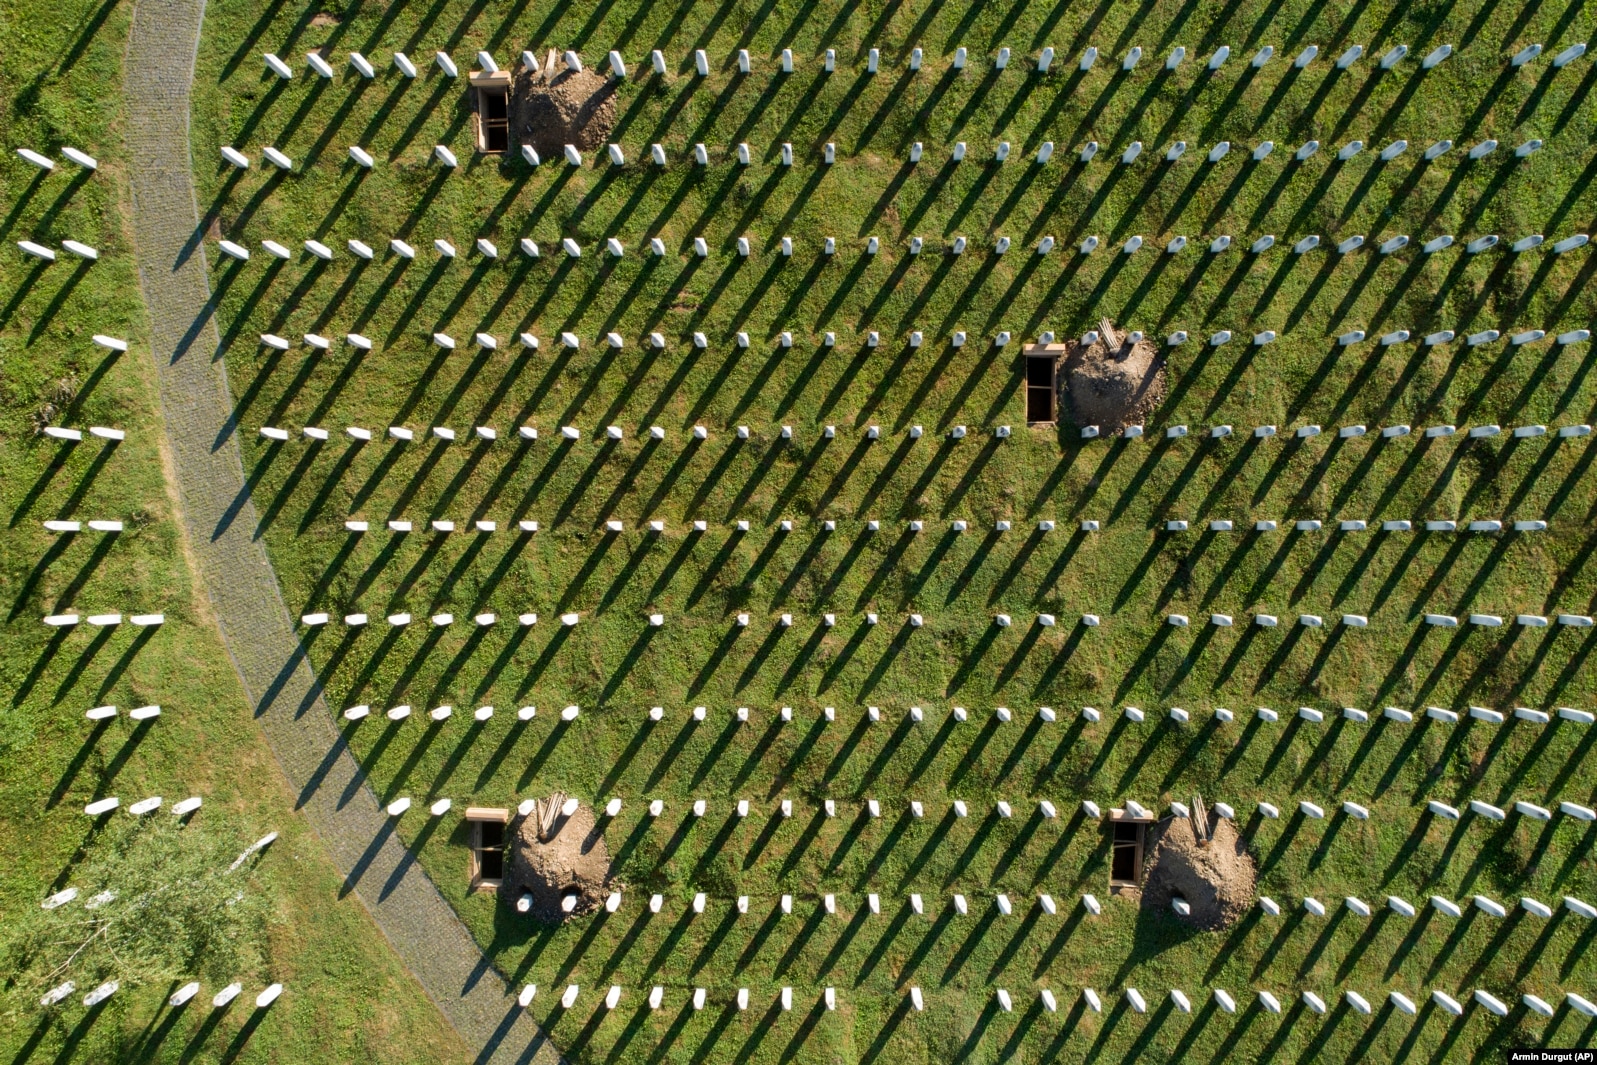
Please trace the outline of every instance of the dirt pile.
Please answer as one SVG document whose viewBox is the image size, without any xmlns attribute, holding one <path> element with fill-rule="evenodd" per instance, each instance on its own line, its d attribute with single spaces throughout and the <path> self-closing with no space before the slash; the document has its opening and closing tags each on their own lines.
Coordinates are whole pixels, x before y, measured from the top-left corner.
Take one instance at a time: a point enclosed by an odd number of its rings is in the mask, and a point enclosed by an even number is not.
<svg viewBox="0 0 1597 1065">
<path fill-rule="evenodd" d="M 519 143 L 532 145 L 542 159 L 558 159 L 567 143 L 587 152 L 607 144 L 616 120 L 617 108 L 613 81 L 593 71 L 550 70 L 546 62 L 544 70 L 534 73 L 519 66 L 513 84 L 511 126 L 515 138 Z"/>
<path fill-rule="evenodd" d="M 1062 381 L 1075 423 L 1081 426 L 1095 425 L 1106 435 L 1117 432 L 1128 425 L 1141 425 L 1166 396 L 1165 361 L 1154 342 L 1142 337 L 1132 344 L 1128 336 L 1120 334 L 1106 318 L 1100 324 L 1097 341 L 1089 346 L 1082 345 L 1079 340 L 1068 343 L 1062 367 Z"/>
<path fill-rule="evenodd" d="M 545 923 L 557 923 L 568 917 L 591 912 L 603 904 L 610 889 L 610 857 L 601 831 L 597 827 L 592 809 L 581 805 L 571 816 L 562 816 L 557 809 L 561 796 L 540 803 L 529 816 L 520 819 L 514 838 L 502 895 L 513 909 L 524 895 L 530 899 L 529 915 Z M 546 839 L 541 831 L 548 802 L 557 804 Z M 575 905 L 568 914 L 562 904 L 567 895 L 575 898 Z"/>
<path fill-rule="evenodd" d="M 1141 905 L 1173 916 L 1172 898 L 1184 898 L 1192 911 L 1182 919 L 1202 930 L 1213 931 L 1227 928 L 1243 916 L 1255 901 L 1257 867 L 1231 820 L 1210 818 L 1212 840 L 1206 848 L 1198 844 L 1190 819 L 1183 817 L 1170 818 L 1150 828 L 1143 874 Z"/>
</svg>

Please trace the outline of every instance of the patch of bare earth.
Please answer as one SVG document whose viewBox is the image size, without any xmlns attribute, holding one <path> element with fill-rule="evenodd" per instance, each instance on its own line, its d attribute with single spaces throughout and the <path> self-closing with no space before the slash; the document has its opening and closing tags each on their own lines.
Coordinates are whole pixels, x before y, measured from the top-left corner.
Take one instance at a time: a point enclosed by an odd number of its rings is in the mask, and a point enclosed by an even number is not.
<svg viewBox="0 0 1597 1065">
<path fill-rule="evenodd" d="M 1205 847 L 1198 842 L 1189 817 L 1174 817 L 1150 827 L 1141 890 L 1141 904 L 1162 913 L 1177 915 L 1171 904 L 1176 896 L 1186 900 L 1192 911 L 1181 919 L 1204 931 L 1217 931 L 1228 927 L 1241 918 L 1254 903 L 1256 895 L 1256 865 L 1243 840 L 1230 820 L 1215 818 L 1211 821 L 1211 840 Z"/>
<path fill-rule="evenodd" d="M 558 157 L 568 143 L 586 151 L 598 149 L 607 143 L 616 120 L 615 83 L 591 70 L 551 72 L 548 63 L 537 74 L 519 66 L 514 76 L 511 104 L 511 125 L 516 141 L 530 145 L 544 158 Z"/>
<path fill-rule="evenodd" d="M 542 801 L 532 814 L 519 820 L 512 842 L 510 859 L 502 891 L 512 906 L 524 895 L 530 896 L 530 915 L 540 921 L 551 924 L 598 909 L 611 889 L 609 852 L 592 810 L 584 804 L 568 817 L 558 813 L 559 795 Z M 557 804 L 548 829 L 544 831 L 546 803 Z M 575 900 L 569 913 L 562 901 L 570 896 Z"/>
<path fill-rule="evenodd" d="M 1076 341 L 1068 342 L 1061 370 L 1063 388 L 1075 423 L 1081 426 L 1098 426 L 1104 435 L 1114 434 L 1128 425 L 1142 425 L 1163 400 L 1167 390 L 1165 362 L 1155 342 L 1141 337 L 1133 343 L 1106 319 L 1101 322 L 1096 342 L 1087 347 Z"/>
</svg>

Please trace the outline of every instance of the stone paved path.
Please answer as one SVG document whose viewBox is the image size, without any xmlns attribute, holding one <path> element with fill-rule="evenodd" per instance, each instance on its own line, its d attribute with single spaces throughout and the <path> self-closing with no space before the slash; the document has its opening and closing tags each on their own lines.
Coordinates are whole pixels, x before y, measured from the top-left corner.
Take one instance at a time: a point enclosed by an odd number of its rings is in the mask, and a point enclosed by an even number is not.
<svg viewBox="0 0 1597 1065">
<path fill-rule="evenodd" d="M 560 1062 L 560 1055 L 525 1011 L 422 869 L 410 858 L 329 716 L 260 539 L 232 420 L 233 407 L 214 318 L 191 168 L 188 107 L 205 0 L 137 0 L 125 59 L 124 84 L 135 253 L 150 325 L 164 420 L 189 542 L 227 647 L 264 733 L 306 817 L 389 942 L 481 1062 Z"/>
</svg>

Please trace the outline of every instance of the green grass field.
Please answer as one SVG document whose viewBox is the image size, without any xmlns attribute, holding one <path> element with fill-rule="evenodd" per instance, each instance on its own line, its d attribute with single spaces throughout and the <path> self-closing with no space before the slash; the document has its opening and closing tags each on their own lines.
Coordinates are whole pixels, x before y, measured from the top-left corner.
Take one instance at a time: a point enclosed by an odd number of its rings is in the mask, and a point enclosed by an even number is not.
<svg viewBox="0 0 1597 1065">
<path fill-rule="evenodd" d="M 267 541 L 297 610 L 371 614 L 372 627 L 306 630 L 333 706 L 456 705 L 450 721 L 368 719 L 345 727 L 382 796 L 506 806 L 557 787 L 624 809 L 604 830 L 627 890 L 621 911 L 546 931 L 465 887 L 467 825 L 454 815 L 401 828 L 508 976 L 541 986 L 533 1009 L 578 1061 L 1303 1060 L 1488 1058 L 1500 1046 L 1590 1042 L 1580 1014 L 1447 1017 L 1428 992 L 1560 995 L 1588 985 L 1590 927 L 1577 919 L 1353 917 L 1341 897 L 1556 898 L 1589 890 L 1591 835 L 1577 822 L 1439 820 L 1425 802 L 1587 801 L 1592 739 L 1580 725 L 1345 723 L 1338 707 L 1589 706 L 1586 629 L 1429 629 L 1420 614 L 1584 612 L 1591 602 L 1589 446 L 1581 439 L 1336 439 L 1342 424 L 1576 424 L 1592 417 L 1585 346 L 1337 346 L 1342 331 L 1578 329 L 1592 320 L 1589 255 L 1418 253 L 1437 234 L 1566 237 L 1591 217 L 1590 65 L 1508 67 L 1523 42 L 1561 48 L 1589 30 L 1579 9 L 1264 6 L 607 6 L 509 21 L 460 3 L 353 12 L 335 26 L 228 3 L 207 38 L 199 177 L 219 235 L 243 242 L 323 240 L 336 260 L 214 262 L 242 425 L 328 426 L 329 443 L 249 444 Z M 258 58 L 321 46 L 389 59 L 554 46 L 627 55 L 615 134 L 628 166 L 475 156 L 463 86 L 440 76 L 275 80 Z M 1256 913 L 1225 934 L 1196 934 L 1107 893 L 1108 839 L 1078 803 L 1188 799 L 1235 804 L 1281 918 Z M 1080 441 L 1077 427 L 1024 428 L 1018 339 L 1081 333 L 1103 315 L 1153 334 L 1234 330 L 1238 343 L 1170 350 L 1171 393 L 1141 441 Z M 1164 521 L 1349 519 L 1546 518 L 1541 535 L 1165 533 Z M 1312 1015 L 1298 994 L 1342 992 L 1408 992 L 1422 1012 Z M 294 173 L 211 169 L 220 144 L 287 151 Z M 1402 40 L 1416 57 L 1385 74 L 1370 60 L 1335 74 L 1330 60 L 1355 41 L 1375 55 Z M 263 332 L 333 336 L 328 356 L 259 349 Z M 1300 799 L 1335 808 L 1345 798 L 1373 806 L 1370 822 L 1290 816 Z M 1201 252 L 1219 233 L 1280 239 L 1270 254 Z M 352 444 L 345 426 L 410 425 L 417 442 Z M 418 259 L 355 260 L 344 240 L 419 246 Z M 1362 252 L 1290 254 L 1291 242 L 1368 235 Z M 1319 439 L 1252 441 L 1257 424 L 1326 426 Z M 498 522 L 495 534 L 425 532 L 431 519 Z M 1459 54 L 1424 74 L 1416 58 L 1445 41 Z M 1217 986 L 1248 1004 L 1233 1018 L 1210 1002 Z M 1379 257 L 1372 244 L 1399 233 L 1417 247 Z M 1203 63 L 1220 42 L 1237 54 L 1217 75 Z M 452 173 L 430 161 L 440 142 L 465 161 Z M 1490 136 L 1506 147 L 1476 162 L 1463 150 Z M 1253 1005 L 1254 988 L 1288 1003 L 1281 1017 Z M 1044 43 L 1061 53 L 1046 77 L 1031 68 Z M 350 143 L 379 160 L 369 173 L 346 162 Z M 1289 58 L 1312 41 L 1322 58 L 1301 72 Z M 349 331 L 376 341 L 366 356 L 336 342 Z M 1246 60 L 1264 42 L 1281 54 L 1257 72 Z M 1298 704 L 1328 711 L 1329 725 L 1292 719 Z M 1445 137 L 1459 147 L 1428 164 L 1421 149 Z M 1113 162 L 1133 139 L 1148 149 L 1131 168 Z M 1149 995 L 1149 1015 L 1130 1013 L 1124 987 Z M 1310 137 L 1327 147 L 1301 165 L 1290 154 Z M 1535 136 L 1547 146 L 1521 162 L 1508 149 Z M 1214 166 L 1201 160 L 1221 138 L 1238 148 Z M 1179 42 L 1192 58 L 1169 74 L 1162 59 Z M 1388 164 L 1375 151 L 1401 137 L 1412 147 Z M 692 48 L 712 56 L 711 77 L 692 75 Z M 1106 995 L 1106 1014 L 1087 1012 L 1081 987 Z M 1127 75 L 1118 60 L 1135 43 L 1148 57 Z M 1088 43 L 1105 53 L 1090 73 L 1075 68 Z M 1202 625 L 1211 610 L 1239 616 L 1232 630 Z M 1176 138 L 1192 146 L 1179 163 L 1157 162 Z M 1277 707 L 1289 724 L 1257 723 L 1254 706 Z M 1333 151 L 1356 137 L 1370 147 L 1345 163 Z M 1369 615 L 1364 631 L 1333 624 L 1343 611 Z M 1101 918 L 1081 909 L 1084 891 L 1109 900 Z M 1284 617 L 1273 631 L 1245 624 L 1255 611 Z M 555 1002 L 568 982 L 585 990 L 571 1011 Z M 1104 146 L 1090 166 L 1073 161 L 1088 138 Z M 1318 631 L 1290 624 L 1300 612 L 1334 621 Z M 480 236 L 502 249 L 499 261 L 468 251 Z M 1311 894 L 1334 909 L 1322 920 L 1300 909 Z M 1208 1005 L 1177 1013 L 1169 987 Z M 429 251 L 437 237 L 463 250 L 454 262 Z M 673 73 L 646 71 L 658 45 Z"/>
<path fill-rule="evenodd" d="M 255 504 L 291 610 L 336 616 L 305 636 L 334 712 L 364 702 L 374 714 L 343 727 L 381 799 L 415 798 L 399 830 L 507 978 L 540 986 L 531 1009 L 575 1062 L 1497 1060 L 1505 1046 L 1592 1044 L 1597 1026 L 1563 1003 L 1566 990 L 1592 997 L 1593 921 L 1469 909 L 1470 897 L 1593 900 L 1592 827 L 1569 817 L 1443 820 L 1426 803 L 1592 803 L 1595 732 L 1587 725 L 1429 721 L 1423 708 L 1593 708 L 1593 629 L 1516 627 L 1513 614 L 1588 613 L 1597 597 L 1591 438 L 1512 438 L 1507 427 L 1594 421 L 1589 344 L 1552 345 L 1550 335 L 1592 325 L 1597 256 L 1549 249 L 1592 220 L 1591 59 L 1554 70 L 1549 58 L 1593 28 L 1580 5 L 1064 4 L 615 3 L 508 13 L 463 1 L 334 9 L 216 0 L 201 43 L 193 119 L 195 174 Z M 1199 933 L 1108 891 L 1109 838 L 1080 806 L 1189 800 L 1233 804 L 1279 918 L 1257 910 L 1225 933 Z M 628 165 L 476 155 L 465 87 L 431 62 L 555 47 L 626 55 L 615 133 Z M 467 806 L 506 806 L 559 789 L 623 811 L 603 825 L 625 898 L 620 910 L 547 930 L 467 887 Z M 1189 344 L 1167 349 L 1170 392 L 1140 440 L 1081 440 L 1079 426 L 1025 427 L 1021 342 L 1078 335 L 1102 318 Z M 136 321 L 124 251 L 120 285 L 96 270 L 52 312 L 40 280 L 0 323 L 33 380 L 12 385 L 8 468 L 49 462 L 21 425 L 79 343 L 19 339 L 31 318 L 90 329 L 89 308 L 119 301 Z M 112 551 L 83 590 L 161 588 L 194 645 L 167 668 L 219 662 L 169 533 L 154 520 L 144 564 L 114 578 Z M 1538 534 L 1335 532 L 1347 519 L 1546 519 Z M 236 713 L 232 674 L 221 663 L 190 682 L 216 692 L 215 746 L 271 775 Z M 423 1058 L 456 1052 L 415 1003 L 390 1018 L 382 1052 Z M 284 873 L 270 886 L 298 907 L 356 922 L 319 874 Z M 1327 532 L 1205 532 L 1209 520 L 1312 519 Z M 95 180 L 70 201 L 95 217 L 116 246 L 115 197 Z M 1385 895 L 1459 899 L 1465 917 L 1382 911 Z M 1540 344 L 1464 346 L 1465 334 L 1546 329 Z M 1423 614 L 1507 615 L 1507 627 L 1431 628 Z M 111 490 L 160 496 L 155 453 Z M 1451 345 L 1375 344 L 1394 329 L 1458 332 Z M 1381 438 L 1377 427 L 1457 424 L 1457 436 Z M 338 1025 L 364 1057 L 380 1017 Z M 1479 987 L 1514 1005 L 1501 1021 L 1469 1001 Z M 71 725 L 31 746 L 71 757 Z M 1370 821 L 1294 811 L 1367 804 Z M 303 56 L 322 47 L 338 75 L 315 78 Z M 42 721 L 54 672 L 23 703 Z M 255 249 L 247 264 L 215 251 L 223 237 Z M 294 158 L 287 175 L 260 161 L 267 144 Z M 1415 1018 L 1384 1003 L 1390 989 L 1422 1003 Z M 1429 72 L 1418 59 L 1442 42 L 1458 51 Z M 1428 998 L 1435 989 L 1466 1002 L 1457 1020 Z M 297 69 L 285 83 L 264 68 L 268 50 Z M 1375 59 L 1397 42 L 1412 52 L 1390 72 Z M 1519 69 L 1508 58 L 1532 41 L 1547 54 Z M 245 1049 L 290 1060 L 261 1030 Z M 256 161 L 246 172 L 220 162 L 226 144 Z M 1370 1018 L 1341 1002 L 1346 989 L 1378 1004 Z M 1527 992 L 1558 1007 L 1546 1020 L 1519 1003 Z M 1516 256 L 1506 245 L 1536 232 L 1549 244 Z M 313 237 L 336 251 L 328 264 L 298 250 Z M 366 81 L 346 65 L 358 49 L 379 71 Z M 389 61 L 399 49 L 423 69 L 409 81 Z M 126 359 L 128 405 L 149 393 Z M 1342 72 L 1333 60 L 1355 42 L 1367 56 Z M 326 356 L 297 343 L 306 332 L 334 339 Z M 1388 704 L 1418 712 L 1412 725 L 1378 717 Z M 1463 242 L 1489 233 L 1503 244 L 1472 256 Z M 42 636 L 7 652 L 25 671 Z M 1341 908 L 1346 895 L 1377 906 L 1369 920 Z M 455 812 L 429 820 L 419 808 L 445 796 Z M 412 262 L 384 250 L 393 237 L 420 249 Z M 344 251 L 351 238 L 379 249 L 370 263 Z M 1213 1005 L 1215 987 L 1243 1003 L 1234 1016 Z M 49 548 L 18 548 L 20 574 Z"/>
<path fill-rule="evenodd" d="M 267 918 L 247 971 L 220 972 L 200 961 L 207 1005 L 174 1012 L 164 1002 L 176 985 L 126 987 L 93 1012 L 78 1002 L 90 986 L 46 1014 L 15 980 L 27 960 L 5 950 L 0 988 L 0 1055 L 10 1062 L 160 1062 L 464 1061 L 464 1047 L 385 948 L 358 902 L 337 898 L 342 879 L 293 811 L 291 797 L 247 710 L 242 690 L 187 566 L 163 466 L 160 422 L 134 263 L 123 225 L 126 165 L 121 146 L 120 65 L 130 5 L 107 4 L 74 9 L 15 3 L 0 10 L 0 102 L 6 150 L 0 180 L 7 253 L 0 262 L 0 581 L 5 593 L 0 668 L 0 906 L 7 932 L 53 890 L 73 883 L 102 836 L 82 807 L 101 796 L 205 799 L 194 824 L 249 841 L 275 829 L 282 834 L 242 886 L 264 901 Z M 73 608 L 85 614 L 165 612 L 160 629 L 47 630 L 39 618 Z M 67 259 L 41 269 L 15 252 L 20 238 L 51 244 L 73 238 L 100 248 L 99 262 L 76 267 Z M 208 997 L 236 978 L 251 997 L 273 979 L 288 988 L 272 1010 L 252 1022 L 241 1001 L 230 1011 L 211 1011 Z M 19 146 L 57 154 L 62 144 L 85 149 L 101 161 L 93 177 L 68 163 L 45 176 L 12 153 Z M 128 438 L 115 446 L 91 437 L 73 446 L 39 435 L 43 425 L 124 428 Z M 124 520 L 123 534 L 46 534 L 44 519 Z M 126 337 L 133 349 L 118 358 L 89 342 L 94 332 Z M 164 708 L 160 718 L 136 725 L 126 711 L 154 702 Z M 115 720 L 95 724 L 83 712 L 104 703 L 122 708 Z"/>
</svg>

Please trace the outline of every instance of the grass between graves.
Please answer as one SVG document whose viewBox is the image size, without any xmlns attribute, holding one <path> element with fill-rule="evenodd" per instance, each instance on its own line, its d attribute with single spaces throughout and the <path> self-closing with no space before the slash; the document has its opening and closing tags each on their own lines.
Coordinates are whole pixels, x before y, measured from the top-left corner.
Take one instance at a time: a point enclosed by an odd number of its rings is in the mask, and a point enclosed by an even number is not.
<svg viewBox="0 0 1597 1065">
<path fill-rule="evenodd" d="M 579 1060 L 1072 1060 L 1084 1058 L 1453 1059 L 1523 1042 L 1578 1043 L 1594 1036 L 1578 1015 L 1487 1017 L 1309 1015 L 1298 991 L 1559 993 L 1590 986 L 1589 930 L 1572 920 L 1306 917 L 1301 897 L 1589 895 L 1591 835 L 1572 822 L 1437 820 L 1425 802 L 1590 800 L 1591 734 L 1575 727 L 1341 723 L 1337 707 L 1591 706 L 1590 629 L 1424 628 L 1422 613 L 1589 611 L 1593 453 L 1582 439 L 1337 439 L 1341 424 L 1569 424 L 1593 418 L 1587 347 L 1337 346 L 1342 331 L 1574 329 L 1591 323 L 1591 254 L 1373 253 L 1386 237 L 1569 235 L 1591 218 L 1590 64 L 1507 66 L 1524 42 L 1557 50 L 1591 32 L 1579 7 L 1314 5 L 599 5 L 517 18 L 458 2 L 315 14 L 227 1 L 212 6 L 200 63 L 195 169 L 217 236 L 293 247 L 293 262 L 212 260 L 242 425 L 327 426 L 328 444 L 246 442 L 269 548 L 296 609 L 370 613 L 376 624 L 307 633 L 333 707 L 415 705 L 416 715 L 347 726 L 380 794 L 502 806 L 557 788 L 626 805 L 605 833 L 628 893 L 620 913 L 541 931 L 465 888 L 465 825 L 454 815 L 401 828 L 506 973 L 542 988 L 534 1009 Z M 1186 799 L 1195 789 L 1242 812 L 1268 892 L 1292 914 L 1202 936 L 1117 899 L 1092 919 L 1077 896 L 1107 893 L 1107 842 L 1077 803 Z M 617 46 L 631 65 L 616 133 L 629 165 L 527 166 L 474 155 L 464 89 L 430 60 L 576 46 L 592 67 Z M 1103 315 L 1151 333 L 1235 331 L 1231 346 L 1173 349 L 1170 396 L 1143 440 L 1081 443 L 1077 427 L 1024 429 L 1018 347 L 994 335 L 1078 334 Z M 1202 532 L 1208 519 L 1547 518 L 1550 531 L 1529 536 Z M 1174 1014 L 1167 988 L 1276 991 L 1287 1014 Z M 1398 44 L 1459 48 L 1439 69 L 1331 68 L 1345 46 Z M 219 145 L 285 150 L 295 172 L 223 169 Z M 1343 798 L 1373 805 L 1371 822 L 1293 817 L 1300 798 L 1335 809 Z M 262 334 L 333 336 L 329 356 L 264 351 Z M 1268 255 L 1201 252 L 1219 234 L 1280 239 Z M 417 442 L 351 444 L 345 426 L 414 428 Z M 345 533 L 349 517 L 416 522 L 411 536 Z M 426 533 L 430 519 L 497 521 L 493 535 Z M 1079 987 L 1116 993 L 1108 1017 L 1084 1013 Z M 338 76 L 311 78 L 302 54 L 325 45 Z M 291 84 L 262 73 L 264 50 L 300 69 Z M 1129 1015 L 1119 989 L 1153 993 L 1148 1017 Z M 425 69 L 407 82 L 388 65 L 397 48 Z M 354 49 L 380 68 L 369 83 L 344 66 Z M 313 236 L 338 252 L 329 265 L 297 252 Z M 1324 249 L 1357 232 L 1371 244 L 1345 257 Z M 1030 69 L 1044 43 L 1061 53 L 1047 77 Z M 1463 149 L 1489 136 L 1505 147 L 1473 163 Z M 452 174 L 430 161 L 439 142 L 464 160 Z M 1041 1014 L 1036 986 L 1058 990 L 1062 1014 Z M 391 236 L 422 249 L 413 263 L 383 251 Z M 1213 76 L 1202 65 L 1221 42 L 1236 56 Z M 364 357 L 336 341 L 349 331 L 377 343 Z M 1330 725 L 1293 720 L 1298 704 L 1327 710 Z M 368 264 L 343 251 L 351 237 L 380 250 Z M 378 158 L 370 173 L 346 161 L 352 143 Z M 568 981 L 585 988 L 573 1011 L 554 1003 Z M 1431 164 L 1420 153 L 1441 137 L 1459 146 Z M 693 47 L 711 55 L 711 78 L 691 75 Z M 1289 59 L 1310 42 L 1322 57 L 1300 72 Z M 1301 165 L 1290 153 L 1311 137 L 1327 146 Z M 1088 138 L 1104 146 L 1090 167 L 1072 161 Z M 1260 71 L 1245 59 L 1266 42 L 1279 54 Z M 799 989 L 792 1015 L 774 1008 L 780 986 Z M 1375 152 L 1401 137 L 1409 152 L 1382 165 Z M 1343 611 L 1370 615 L 1362 632 L 1333 624 Z M 1131 44 L 1147 51 L 1136 72 L 1117 72 Z M 611 982 L 626 989 L 619 1011 L 598 1004 Z M 995 916 L 995 891 L 1017 899 L 1016 917 Z M 1191 145 L 1177 164 L 1156 162 L 1176 138 Z M 1059 917 L 1039 913 L 1036 891 L 1063 900 Z M 1146 150 L 1131 168 L 1113 162 L 1134 139 Z M 1510 149 L 1535 136 L 1547 146 L 1520 162 Z M 1201 162 L 1221 138 L 1237 147 L 1217 165 Z M 1367 150 L 1343 164 L 1333 151 L 1356 137 Z M 836 1015 L 818 1007 L 822 986 L 840 988 Z M 693 986 L 712 988 L 710 1009 L 687 1007 Z M 775 73 L 781 47 L 799 56 L 794 75 Z M 664 171 L 645 162 L 654 141 L 674 160 Z M 1104 55 L 1085 75 L 1075 65 L 1089 43 Z M 1258 799 L 1287 811 L 1279 822 L 1253 816 Z M 1069 250 L 1091 233 L 1106 245 L 1090 257 Z M 997 1013 L 997 987 L 1017 995 L 1016 1014 Z M 1176 43 L 1191 55 L 1173 74 L 1162 63 Z M 947 59 L 963 43 L 974 60 L 957 75 Z M 1036 798 L 1060 804 L 1060 821 L 1038 819 Z M 658 45 L 673 74 L 645 73 Z M 933 1004 L 911 1014 L 911 984 Z M 1289 254 L 1311 232 L 1322 250 Z"/>
<path fill-rule="evenodd" d="M 293 813 L 280 773 L 248 715 L 244 696 L 184 561 L 163 466 L 155 385 L 140 339 L 144 331 L 135 267 L 122 221 L 126 192 L 118 91 L 129 4 L 64 5 L 10 4 L 0 14 L 0 113 L 6 116 L 0 191 L 7 253 L 0 262 L 0 513 L 0 584 L 5 590 L 0 665 L 0 911 L 16 915 L 68 883 L 99 835 L 81 808 L 95 798 L 204 797 L 198 819 L 249 841 L 275 829 L 282 834 L 244 886 L 268 899 L 269 921 L 253 971 L 217 973 L 200 964 L 204 1001 L 230 979 L 242 980 L 247 993 L 226 1012 L 192 1004 L 180 1013 L 164 1005 L 174 987 L 125 987 L 94 1012 L 80 1006 L 85 987 L 45 1018 L 13 989 L 0 1015 L 0 1053 L 9 1061 L 454 1061 L 464 1056 L 458 1039 L 387 950 L 355 900 L 339 900 L 340 878 Z M 165 612 L 161 628 L 45 629 L 39 618 L 71 607 L 84 614 Z M 69 258 L 38 268 L 14 250 L 18 239 L 83 241 L 101 249 L 101 259 L 89 267 Z M 85 148 L 102 162 L 92 177 L 68 163 L 46 176 L 13 155 L 14 147 L 32 147 L 56 157 L 62 144 Z M 41 425 L 123 427 L 126 442 L 65 444 L 39 435 Z M 126 532 L 53 537 L 40 524 L 55 517 L 120 519 Z M 288 988 L 270 1012 L 252 1021 L 249 1001 L 273 979 Z M 96 331 L 129 338 L 134 350 L 118 358 L 89 343 Z M 159 719 L 135 725 L 125 712 L 152 702 L 164 708 Z M 96 726 L 83 711 L 109 702 L 123 714 Z"/>
</svg>

